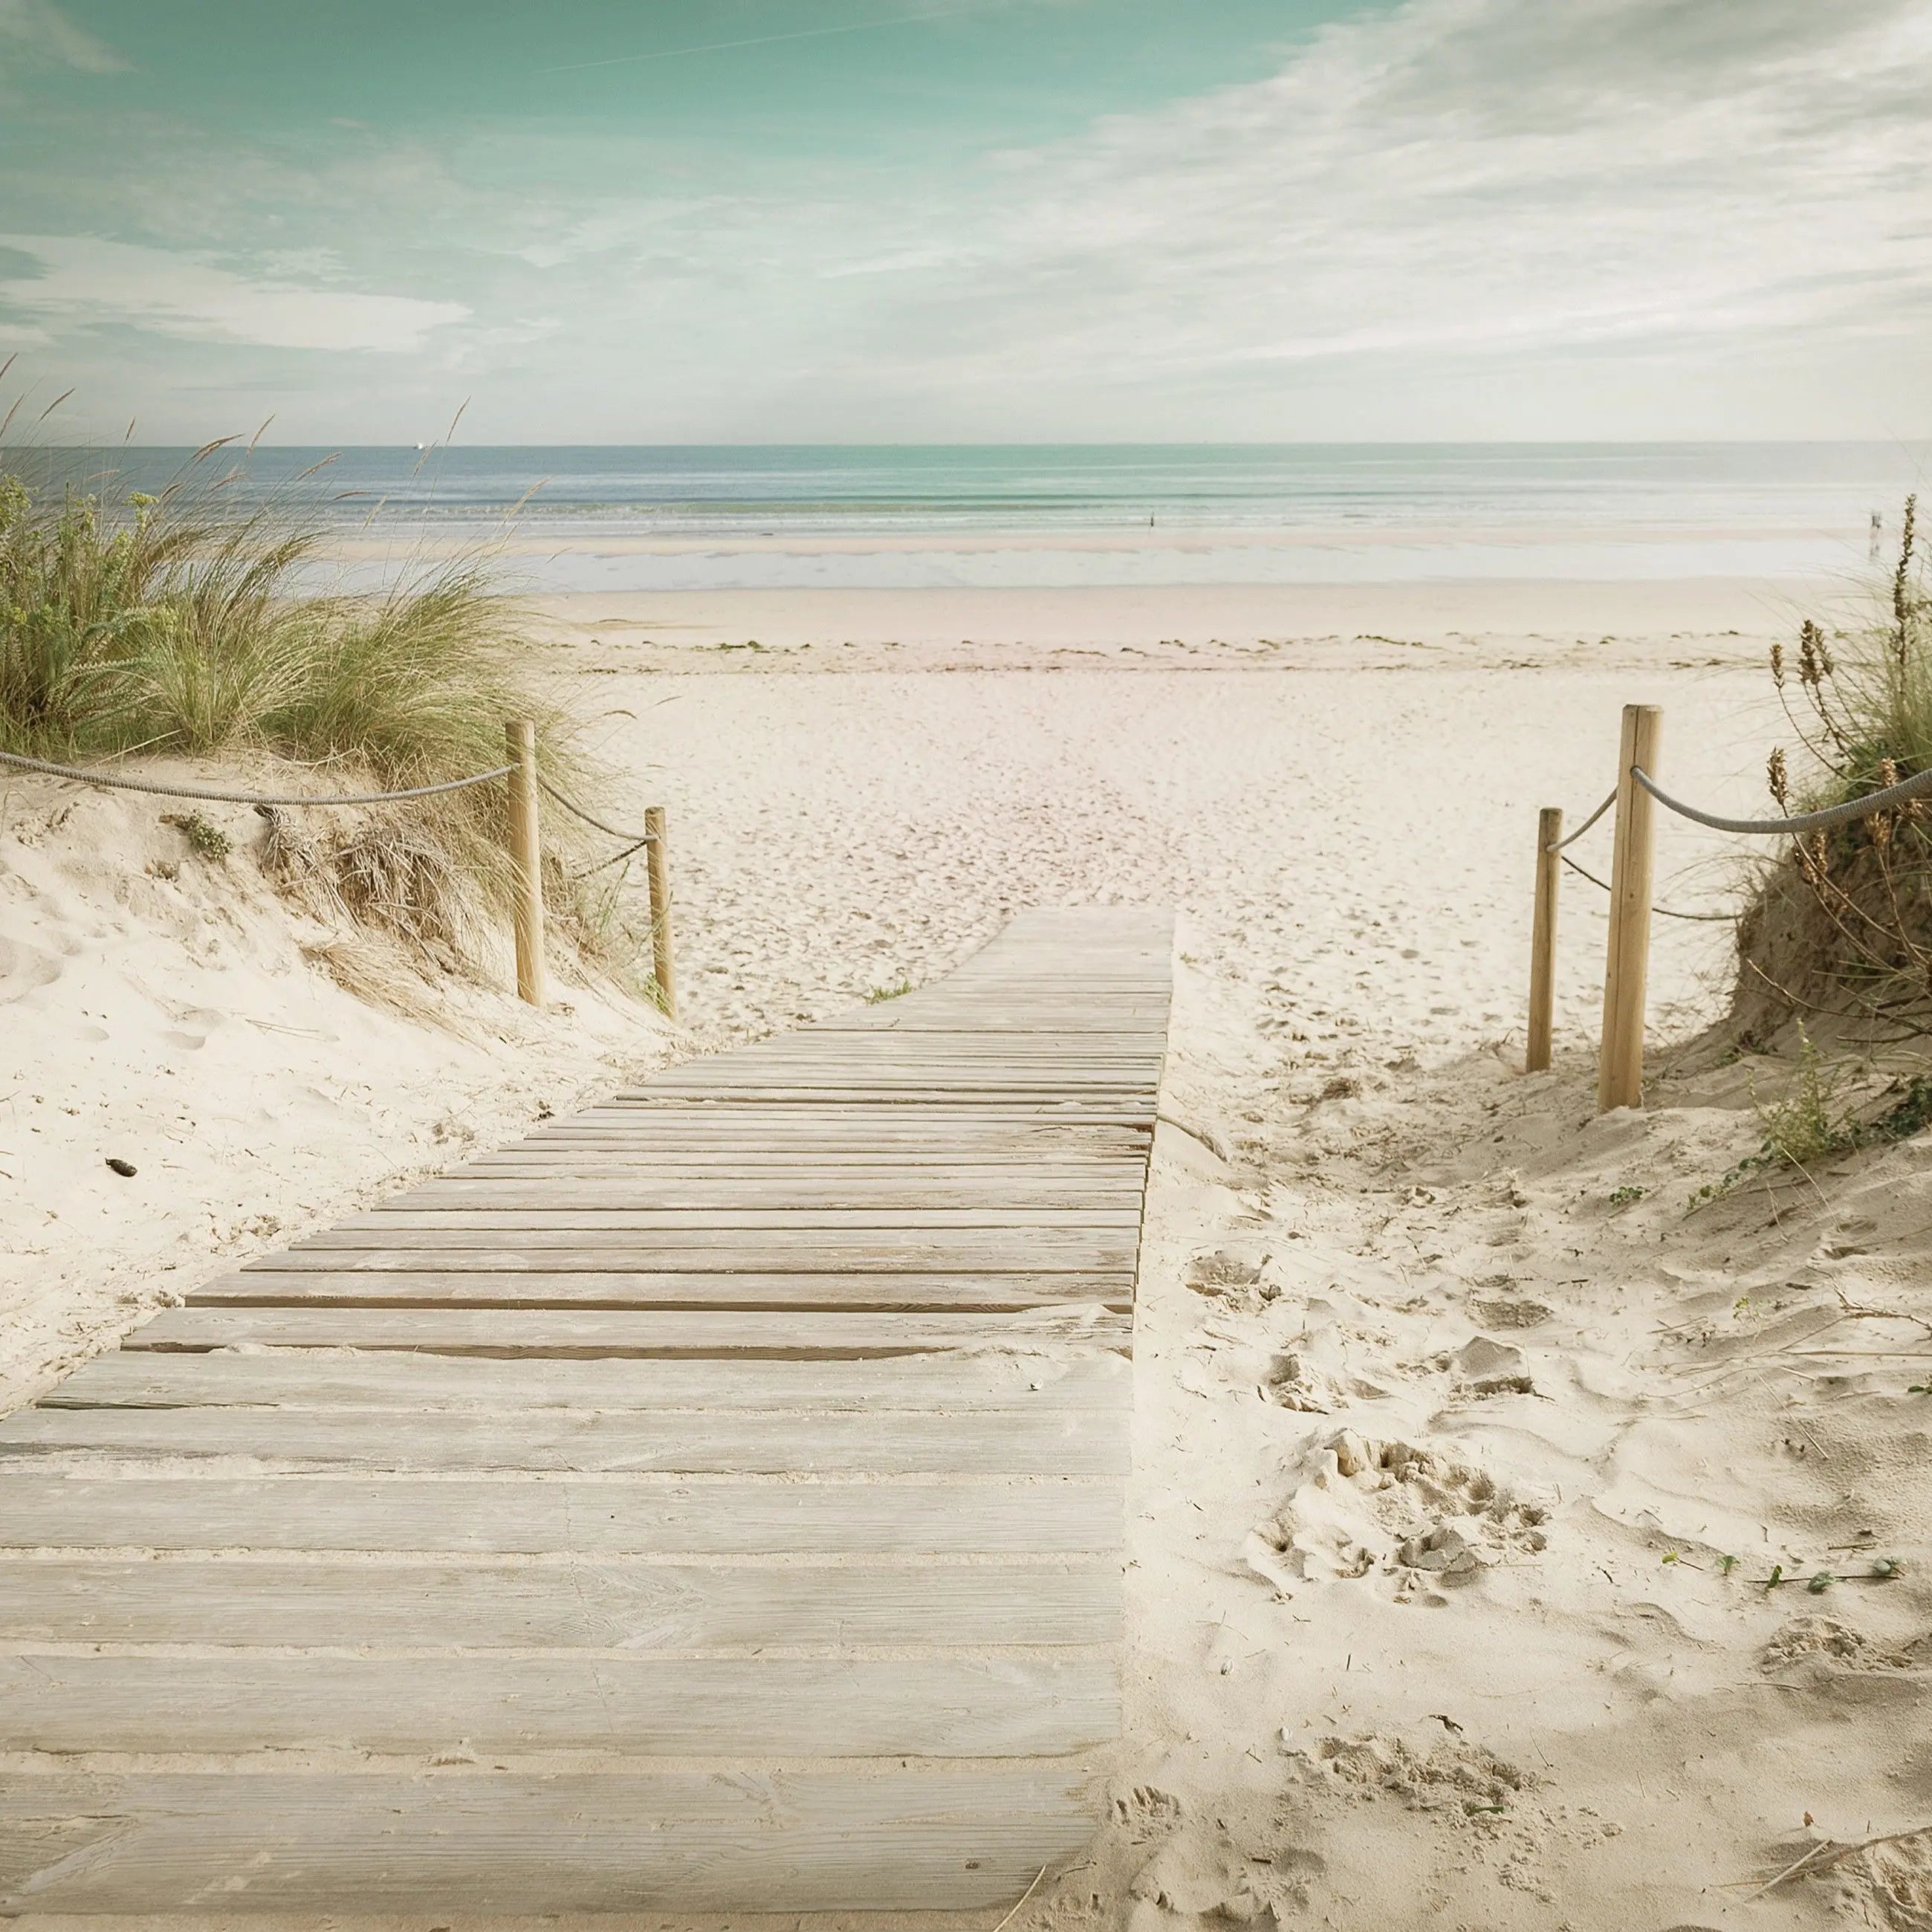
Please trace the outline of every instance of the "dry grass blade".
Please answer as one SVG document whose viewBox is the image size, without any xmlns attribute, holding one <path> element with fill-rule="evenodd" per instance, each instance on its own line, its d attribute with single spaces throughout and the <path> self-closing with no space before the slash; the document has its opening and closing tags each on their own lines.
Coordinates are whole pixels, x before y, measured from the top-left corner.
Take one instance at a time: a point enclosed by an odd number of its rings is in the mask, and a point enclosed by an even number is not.
<svg viewBox="0 0 1932 1932">
<path fill-rule="evenodd" d="M 474 555 L 428 566 L 371 595 L 322 594 L 312 586 L 329 525 L 309 478 L 251 500 L 242 471 L 216 466 L 226 439 L 205 446 L 159 495 L 114 494 L 110 478 L 30 487 L 22 462 L 0 452 L 0 749 L 64 762 L 158 751 L 204 756 L 263 752 L 329 770 L 324 790 L 386 790 L 443 782 L 500 765 L 506 718 L 534 717 L 545 778 L 573 792 L 597 790 L 597 776 L 572 749 L 569 722 L 530 685 L 528 613 L 501 592 L 484 560 Z M 335 826 L 328 836 L 272 826 L 264 854 L 272 872 L 363 922 L 385 927 L 414 948 L 425 971 L 480 963 L 509 895 L 503 788 L 489 784 Z M 560 814 L 548 829 L 545 889 L 562 932 L 590 954 L 622 963 L 638 942 L 574 878 L 604 850 Z"/>
<path fill-rule="evenodd" d="M 1741 976 L 1732 1019 L 1743 1039 L 1767 1040 L 1800 1014 L 1832 1015 L 1904 1037 L 1932 1030 L 1932 808 L 1918 800 L 1792 843 L 1765 871 L 1738 929 Z M 1770 789 L 1784 812 L 1837 806 L 1932 769 L 1932 597 L 1918 534 L 1916 499 L 1907 499 L 1899 555 L 1865 624 L 1849 632 L 1831 632 L 1808 619 L 1800 630 L 1795 667 L 1780 646 L 1772 650 L 1772 675 L 1814 776 L 1796 786 L 1784 748 L 1774 749 L 1766 764 Z"/>
<path fill-rule="evenodd" d="M 1874 1836 L 1853 1844 L 1838 1844 L 1828 1839 L 1814 1847 L 1747 1896 L 1746 1904 L 1762 1897 L 1797 1875 L 1810 1876 L 1832 1868 L 1864 1851 L 1916 1838 L 1932 1831 L 1932 1822 L 1892 1833 Z"/>
</svg>

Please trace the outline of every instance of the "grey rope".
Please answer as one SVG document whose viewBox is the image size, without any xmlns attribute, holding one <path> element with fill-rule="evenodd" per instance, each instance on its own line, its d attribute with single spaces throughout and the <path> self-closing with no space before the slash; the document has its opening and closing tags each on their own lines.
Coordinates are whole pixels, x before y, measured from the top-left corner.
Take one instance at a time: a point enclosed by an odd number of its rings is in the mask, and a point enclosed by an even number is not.
<svg viewBox="0 0 1932 1932">
<path fill-rule="evenodd" d="M 1565 847 L 1582 837 L 1616 802 L 1617 792 L 1615 788 L 1582 824 L 1565 838 L 1551 844 L 1546 849 L 1553 852 L 1559 852 Z"/>
<path fill-rule="evenodd" d="M 1659 803 L 1680 815 L 1715 830 L 1743 834 L 1777 835 L 1822 830 L 1854 821 L 1932 791 L 1932 768 L 1893 785 L 1846 803 L 1796 817 L 1772 820 L 1741 820 L 1718 817 L 1679 802 L 1663 792 L 1640 766 L 1631 766 L 1631 776 Z"/>
<path fill-rule="evenodd" d="M 1738 915 L 1733 914 L 1702 914 L 1685 912 L 1654 904 L 1651 908 L 1652 912 L 1661 916 L 1690 921 L 1732 923 Z M 1576 862 L 1564 856 L 1562 862 L 1606 893 L 1613 890 L 1609 884 L 1588 872 Z"/>
<path fill-rule="evenodd" d="M 98 787 L 173 797 L 261 806 L 352 806 L 393 802 L 452 792 L 503 777 L 514 768 L 507 764 L 461 778 L 406 789 L 364 794 L 273 796 L 248 792 L 172 784 L 158 782 L 117 777 L 0 751 L 0 764 Z"/>
<path fill-rule="evenodd" d="M 581 820 L 610 836 L 627 844 L 633 850 L 655 841 L 656 835 L 650 831 L 639 832 L 620 830 L 610 826 L 591 814 L 551 782 L 539 776 L 538 783 L 544 791 Z"/>
</svg>

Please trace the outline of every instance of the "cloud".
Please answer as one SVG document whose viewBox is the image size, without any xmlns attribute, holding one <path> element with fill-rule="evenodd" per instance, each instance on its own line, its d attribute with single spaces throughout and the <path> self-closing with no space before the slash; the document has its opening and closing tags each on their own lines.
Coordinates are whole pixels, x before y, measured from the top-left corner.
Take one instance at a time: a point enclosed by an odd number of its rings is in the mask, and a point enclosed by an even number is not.
<svg viewBox="0 0 1932 1932">
<path fill-rule="evenodd" d="M 0 0 L 0 67 L 16 58 L 25 64 L 64 66 L 82 72 L 101 74 L 127 70 L 130 63 L 115 50 L 72 22 L 51 0 Z"/>
<path fill-rule="evenodd" d="M 422 349 L 435 330 L 467 319 L 470 309 L 452 303 L 301 286 L 287 280 L 256 280 L 211 265 L 197 256 L 86 236 L 0 235 L 0 244 L 38 263 L 38 274 L 0 272 L 0 303 L 33 314 L 82 323 L 118 322 L 181 338 L 290 350 L 401 353 Z"/>
<path fill-rule="evenodd" d="M 1914 323 L 1932 286 L 1932 4 L 1887 0 L 1844 10 L 1792 0 L 1412 0 L 1390 12 L 1330 26 L 1264 80 L 1101 124 L 1079 140 L 1003 158 L 998 173 L 1006 208 L 981 223 L 968 272 L 938 274 L 884 332 L 896 340 L 968 352 L 1003 377 L 1071 371 L 1095 356 L 1145 376 L 1394 353 L 1509 356 L 1587 344 Z"/>
<path fill-rule="evenodd" d="M 63 370 L 143 409 L 171 378 L 266 380 L 271 368 L 226 345 L 389 352 L 318 396 L 311 434 L 332 436 L 331 409 L 368 434 L 469 392 L 494 433 L 529 437 L 809 438 L 1920 434 L 1932 420 L 1922 318 L 1932 300 L 1932 0 L 1400 0 L 1352 14 L 1257 62 L 1257 80 L 1097 121 L 1072 137 L 962 159 L 902 124 L 890 177 L 872 157 L 776 153 L 728 126 L 710 143 L 602 121 L 479 119 L 391 139 L 313 122 L 273 142 L 191 128 L 158 110 L 92 147 L 69 120 L 0 168 L 24 261 L 0 255 L 0 310 L 56 337 Z M 151 332 L 140 352 L 92 332 L 111 321 Z M 356 292 L 430 285 L 450 301 Z"/>
</svg>

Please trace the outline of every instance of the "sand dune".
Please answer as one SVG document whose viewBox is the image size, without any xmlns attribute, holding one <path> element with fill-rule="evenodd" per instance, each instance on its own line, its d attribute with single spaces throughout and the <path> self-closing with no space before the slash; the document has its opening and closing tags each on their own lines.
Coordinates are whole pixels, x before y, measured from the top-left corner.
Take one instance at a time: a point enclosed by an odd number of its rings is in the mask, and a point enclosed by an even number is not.
<svg viewBox="0 0 1932 1932">
<path fill-rule="evenodd" d="M 1932 1171 L 1921 1142 L 1686 1214 L 1689 1197 L 1754 1147 L 1770 1070 L 1663 1070 L 1650 1112 L 1596 1118 L 1589 1084 L 1604 923 L 1594 890 L 1567 879 L 1555 1072 L 1525 1079 L 1519 1066 L 1536 807 L 1588 808 L 1609 785 L 1622 702 L 1666 706 L 1666 772 L 1692 797 L 1754 803 L 1770 730 L 1756 662 L 1775 610 L 1712 602 L 1677 622 L 1660 597 L 1606 643 L 1594 621 L 1511 628 L 1516 606 L 1458 608 L 1449 627 L 1366 596 L 1277 640 L 1174 633 L 1163 610 L 1112 632 L 1153 662 L 1070 664 L 1113 616 L 1066 602 L 1030 651 L 968 646 L 991 607 L 878 599 L 776 614 L 737 597 L 676 612 L 560 604 L 553 664 L 630 777 L 622 807 L 668 804 L 691 1042 L 736 1040 L 944 970 L 1024 904 L 1150 901 L 1181 910 L 1180 986 L 1142 1279 L 1130 1585 L 1130 1723 L 1090 1859 L 1044 1882 L 1012 1927 L 1282 1925 L 1602 1928 L 1932 1924 L 1932 1837 L 1836 1852 L 1930 1821 L 1924 1402 Z M 149 806 L 15 793 L 0 851 L 8 904 L 10 1234 L 28 1262 L 8 1308 L 26 1378 L 102 1340 L 157 1288 L 284 1226 L 560 1102 L 620 1054 L 664 1051 L 592 1003 L 541 1023 L 486 1002 L 487 1042 L 372 1012 L 300 964 L 299 937 L 248 877 L 147 878 L 164 836 Z M 1723 1004 L 1727 928 L 1663 921 L 1656 935 L 1654 1030 L 1687 1037 Z M 1672 822 L 1660 856 L 1667 903 L 1721 907 L 1738 877 L 1732 844 Z M 100 1161 L 128 1148 L 144 1171 L 123 1184 Z"/>
</svg>

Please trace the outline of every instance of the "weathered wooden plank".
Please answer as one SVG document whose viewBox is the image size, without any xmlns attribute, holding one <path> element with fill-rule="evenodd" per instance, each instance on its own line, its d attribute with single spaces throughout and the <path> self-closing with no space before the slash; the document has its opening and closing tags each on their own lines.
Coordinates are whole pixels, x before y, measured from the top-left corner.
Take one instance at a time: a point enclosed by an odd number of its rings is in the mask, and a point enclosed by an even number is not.
<svg viewBox="0 0 1932 1932">
<path fill-rule="evenodd" d="M 1017 1312 L 1052 1304 L 1094 1302 L 1124 1312 L 1132 1306 L 1134 1282 L 1126 1273 L 979 1276 L 934 1274 L 768 1274 L 421 1268 L 391 1270 L 358 1267 L 283 1268 L 270 1262 L 198 1287 L 184 1298 L 189 1306 L 297 1306 L 327 1303 L 370 1306 L 470 1306 L 686 1310 L 727 1309 L 745 1312 L 812 1310 L 886 1312 Z"/>
<path fill-rule="evenodd" d="M 752 1555 L 1067 1555 L 1117 1551 L 1124 1534 L 1122 1484 L 1062 1481 L 956 1483 L 548 1478 L 511 1483 L 467 1478 L 375 1479 L 309 1475 L 90 1478 L 0 1471 L 0 1549 L 25 1549 L 518 1553 L 550 1557 Z"/>
<path fill-rule="evenodd" d="M 736 1244 L 754 1235 L 862 1237 L 876 1234 L 979 1234 L 1010 1237 L 1040 1232 L 1076 1235 L 1138 1228 L 1142 1216 L 1139 1193 L 1118 1195 L 1120 1204 L 1097 1208 L 994 1208 L 982 1209 L 784 1207 L 694 1209 L 634 1205 L 623 1197 L 628 1183 L 615 1184 L 613 1196 L 591 1202 L 580 1199 L 584 1183 L 537 1178 L 488 1184 L 488 1191 L 476 1200 L 455 1200 L 427 1189 L 343 1224 L 372 1232 L 416 1225 L 424 1214 L 439 1216 L 429 1226 L 458 1226 L 480 1213 L 500 1217 L 532 1212 L 560 1215 L 623 1214 L 625 1227 L 657 1234 L 722 1235 Z"/>
<path fill-rule="evenodd" d="M 1047 1352 L 1067 1341 L 1124 1351 L 1131 1347 L 1131 1320 L 1090 1303 L 1011 1316 L 989 1311 L 959 1315 L 821 1312 L 575 1311 L 519 1308 L 382 1310 L 374 1308 L 184 1307 L 160 1311 L 124 1340 L 129 1351 L 248 1347 L 399 1349 L 496 1357 L 838 1360 L 921 1355 L 956 1350 Z"/>
<path fill-rule="evenodd" d="M 681 1132 L 632 1136 L 614 1128 L 580 1130 L 493 1150 L 449 1171 L 453 1177 L 487 1174 L 506 1166 L 554 1166 L 585 1160 L 680 1181 L 704 1179 L 736 1184 L 788 1178 L 810 1166 L 835 1181 L 890 1181 L 985 1186 L 1006 1178 L 1036 1185 L 1054 1180 L 1100 1186 L 1136 1177 L 1144 1166 L 1147 1148 L 1012 1148 L 994 1143 L 966 1144 L 926 1137 L 901 1143 L 817 1141 L 796 1132 L 788 1140 L 770 1136 L 733 1137 Z"/>
<path fill-rule="evenodd" d="M 1042 1118 L 1116 1125 L 1131 1125 L 1144 1118 L 1154 1080 L 1135 1076 L 1087 1084 L 1048 1071 L 1023 1080 L 1008 1070 L 989 1070 L 982 1076 L 932 1071 L 899 1076 L 856 1068 L 828 1072 L 820 1065 L 794 1068 L 777 1066 L 740 1070 L 651 1090 L 652 1104 L 724 1105 L 769 1095 L 771 1104 L 817 1110 L 829 1105 L 855 1106 L 882 1110 L 919 1103 L 920 1096 L 944 1096 L 961 1112 L 1031 1100 L 1042 1106 Z"/>
<path fill-rule="evenodd" d="M 771 1075 L 788 1084 L 796 1078 L 813 1087 L 838 1082 L 863 1085 L 900 1082 L 918 1087 L 993 1088 L 1018 1094 L 1036 1090 L 1082 1095 L 1094 1092 L 1137 1092 L 1158 1079 L 1160 1063 L 1090 1055 L 1077 1058 L 991 1053 L 921 1054 L 897 1048 L 888 1052 L 875 1045 L 880 1036 L 849 1035 L 842 1038 L 861 1043 L 833 1057 L 826 1053 L 823 1041 L 812 1042 L 813 1052 L 796 1047 L 739 1058 L 684 1064 L 675 1075 L 661 1076 L 674 1088 L 700 1078 L 710 1083 Z"/>
<path fill-rule="evenodd" d="M 616 1121 L 578 1124 L 480 1155 L 478 1161 L 584 1156 L 639 1162 L 676 1178 L 757 1178 L 822 1157 L 835 1177 L 983 1180 L 1008 1174 L 1022 1179 L 1069 1178 L 1102 1181 L 1132 1174 L 1144 1165 L 1148 1148 L 1146 1128 L 1124 1129 L 1139 1145 L 1094 1145 L 1071 1138 L 1024 1144 L 996 1136 L 972 1136 L 931 1132 L 861 1134 L 848 1132 L 802 1108 L 794 1118 L 779 1121 L 732 1123 L 708 1117 L 688 1124 L 666 1109 L 646 1109 L 652 1117 L 634 1126 Z M 452 1172 L 470 1172 L 476 1162 Z"/>
<path fill-rule="evenodd" d="M 1052 1146 L 1084 1147 L 1110 1151 L 1145 1143 L 1144 1126 L 1084 1120 L 1036 1103 L 1006 1112 L 991 1105 L 945 1108 L 862 1107 L 842 1102 L 810 1108 L 706 1097 L 674 1104 L 648 1099 L 614 1097 L 536 1130 L 532 1138 L 546 1138 L 579 1131 L 620 1132 L 629 1135 L 748 1136 L 767 1131 L 795 1137 L 803 1125 L 815 1124 L 830 1144 L 889 1148 L 909 1144 L 1003 1149 Z"/>
<path fill-rule="evenodd" d="M 1028 914 L 946 982 L 839 1024 L 680 1067 L 214 1286 L 0 1432 L 0 1644 L 31 1652 L 0 1663 L 0 1731 L 34 1795 L 0 1789 L 0 1898 L 110 1912 L 244 1904 L 284 1910 L 873 1910 L 1012 1901 L 1040 1866 L 1086 1836 L 1080 1762 L 1004 1769 L 988 1782 L 928 1756 L 1076 1754 L 1115 1729 L 1117 1628 L 1135 1240 L 1163 1053 L 1169 926 L 1156 913 Z M 65 1774 L 120 1752 L 152 1754 L 194 1776 Z M 589 1754 L 610 1777 L 529 1777 L 530 1753 Z M 692 1780 L 654 1768 L 667 1754 L 710 1760 Z M 349 1778 L 315 1768 L 344 1748 L 367 1760 Z M 772 1760 L 811 1754 L 792 1781 Z"/>
<path fill-rule="evenodd" d="M 888 1773 L 782 1769 L 502 1775 L 460 1767 L 414 1774 L 333 1774 L 260 1767 L 202 1773 L 11 1774 L 0 1788 L 0 1911 L 112 1914 L 251 1910 L 451 1912 L 453 1901 L 472 1900 L 494 1914 L 762 1910 L 780 1898 L 794 1911 L 998 1907 L 1013 1903 L 1042 1867 L 1077 1851 L 1094 1829 L 1081 1765 L 970 1770 L 892 1766 Z"/>
<path fill-rule="evenodd" d="M 643 1562 L 598 1558 L 563 1564 L 338 1562 L 196 1557 L 132 1562 L 94 1558 L 0 1558 L 0 1642 L 206 1643 L 213 1632 L 227 1646 L 370 1649 L 590 1648 L 633 1652 L 890 1645 L 934 1649 L 1011 1643 L 1018 1636 L 1037 1647 L 1108 1644 L 1118 1636 L 1122 1580 L 1117 1557 L 978 1564 L 884 1560 L 824 1566 Z"/>
<path fill-rule="evenodd" d="M 296 1255 L 336 1248 L 506 1246 L 530 1248 L 614 1245 L 632 1252 L 748 1256 L 714 1264 L 752 1271 L 791 1272 L 807 1256 L 813 1267 L 836 1267 L 847 1253 L 869 1268 L 892 1268 L 891 1255 L 903 1252 L 916 1268 L 928 1264 L 935 1256 L 954 1256 L 956 1272 L 982 1272 L 1000 1268 L 1010 1253 L 1022 1258 L 1014 1273 L 1036 1272 L 1044 1258 L 1054 1270 L 1119 1267 L 1124 1249 L 1132 1266 L 1138 1216 L 1127 1227 L 1011 1226 L 993 1229 L 917 1227 L 875 1229 L 866 1227 L 736 1231 L 638 1224 L 638 1211 L 616 1207 L 490 1208 L 470 1205 L 444 1208 L 422 1208 L 356 1216 L 340 1226 L 322 1229 L 286 1252 Z"/>
<path fill-rule="evenodd" d="M 490 1209 L 604 1208 L 680 1216 L 664 1225 L 677 1226 L 828 1227 L 946 1226 L 961 1228 L 1111 1226 L 1136 1214 L 1143 1189 L 1135 1181 L 944 1183 L 915 1178 L 814 1181 L 806 1176 L 746 1182 L 711 1181 L 640 1172 L 618 1179 L 584 1180 L 554 1175 L 531 1181 L 496 1175 L 455 1177 L 431 1181 L 392 1196 L 376 1214 L 352 1217 L 358 1226 L 388 1214 L 458 1207 Z M 837 1213 L 846 1220 L 800 1220 L 800 1215 L 828 1216 Z"/>
<path fill-rule="evenodd" d="M 815 1230 L 758 1244 L 745 1237 L 632 1228 L 620 1215 L 590 1219 L 525 1210 L 514 1219 L 485 1222 L 473 1209 L 448 1222 L 421 1224 L 419 1220 L 328 1229 L 274 1258 L 278 1272 L 344 1268 L 571 1271 L 846 1274 L 934 1272 L 952 1274 L 977 1270 L 1012 1276 L 1127 1273 L 1136 1264 L 1137 1230 L 1101 1231 L 1074 1236 L 1042 1230 L 997 1241 L 980 1231 L 882 1232 L 867 1240 Z"/>
<path fill-rule="evenodd" d="M 32 1408 L 0 1419 L 0 1466 L 44 1462 L 79 1473 L 107 1473 L 134 1459 L 243 1460 L 266 1468 L 322 1464 L 349 1471 L 415 1473 L 467 1470 L 740 1474 L 784 1473 L 904 1474 L 1125 1476 L 1126 1437 L 1112 1414 L 1041 1408 L 1032 1412 L 809 1415 L 771 1411 L 749 1427 L 742 1413 L 562 1412 L 517 1408 L 490 1414 L 442 1413 L 388 1417 L 378 1429 L 364 1412 Z"/>
<path fill-rule="evenodd" d="M 662 1159 L 652 1151 L 600 1149 L 586 1153 L 564 1152 L 480 1160 L 456 1171 L 448 1178 L 522 1186 L 637 1183 L 654 1186 L 701 1175 L 712 1183 L 755 1184 L 766 1201 L 689 1208 L 677 1204 L 657 1211 L 721 1218 L 699 1225 L 733 1225 L 722 1217 L 768 1215 L 828 1216 L 823 1226 L 850 1222 L 863 1214 L 871 1226 L 904 1225 L 894 1216 L 917 1217 L 913 1225 L 965 1226 L 1066 1222 L 1090 1216 L 1108 1216 L 1137 1208 L 1144 1191 L 1141 1176 L 1129 1164 L 1090 1162 L 1084 1171 L 1037 1164 L 963 1169 L 952 1164 L 826 1164 L 815 1172 L 803 1151 L 781 1161 L 747 1166 L 718 1155 Z M 836 1198 L 845 1180 L 896 1184 L 916 1197 L 914 1204 L 839 1205 L 818 1198 L 817 1182 Z M 921 1184 L 947 1192 L 970 1190 L 976 1198 L 969 1205 L 932 1204 Z M 1010 1205 L 1015 1181 L 1043 1198 L 1034 1203 Z M 1078 1204 L 1094 1192 L 1107 1196 L 1097 1208 Z"/>
<path fill-rule="evenodd" d="M 1132 1366 L 1118 1354 L 1065 1348 L 1049 1355 L 982 1354 L 808 1362 L 496 1360 L 407 1354 L 220 1350 L 185 1355 L 125 1350 L 104 1355 L 80 1368 L 43 1400 L 42 1408 L 171 1408 L 218 1406 L 359 1408 L 379 1411 L 554 1407 L 568 1409 L 796 1409 L 811 1412 L 1053 1408 L 1125 1409 L 1132 1403 Z"/>
<path fill-rule="evenodd" d="M 1064 1067 L 1084 1078 L 1120 1067 L 1156 1070 L 1163 1056 L 1157 1046 L 1124 1046 L 1117 1035 L 1089 1034 L 1078 1041 L 1049 1041 L 1036 1034 L 1024 1040 L 995 1037 L 979 1030 L 920 1034 L 878 1030 L 850 1031 L 837 1036 L 840 1049 L 836 1056 L 826 1051 L 830 1032 L 814 1028 L 753 1047 L 712 1057 L 701 1064 L 718 1068 L 794 1062 L 821 1064 L 834 1058 L 844 1066 L 886 1065 L 911 1066 L 974 1065 L 1028 1070 L 1041 1066 Z"/>
<path fill-rule="evenodd" d="M 658 1652 L 644 1656 L 492 1656 L 484 1669 L 472 1658 L 287 1655 L 0 1654 L 0 1751 L 226 1753 L 325 1747 L 384 1754 L 444 1752 L 460 1745 L 476 1754 L 592 1750 L 639 1756 L 978 1757 L 1060 1755 L 1102 1743 L 1118 1727 L 1118 1687 L 1113 1661 L 1046 1652 L 1032 1654 L 692 1659 Z"/>
<path fill-rule="evenodd" d="M 950 1098 L 962 1112 L 976 1104 L 974 1095 L 950 1094 L 940 1090 L 908 1087 L 902 1089 L 782 1084 L 769 1079 L 734 1089 L 667 1087 L 636 1096 L 640 1105 L 668 1106 L 710 1099 L 722 1106 L 738 1098 L 814 1111 L 832 1102 L 886 1110 L 896 1106 L 914 1110 Z M 1152 1120 L 1154 1110 L 1151 1100 L 1143 1102 L 1132 1097 L 1064 1100 L 1051 1097 L 1057 1090 L 1043 1090 L 1034 1119 L 1060 1119 L 1102 1124 L 1131 1125 Z M 989 1107 L 1008 1107 L 1012 1097 L 1008 1090 L 988 1089 L 983 1104 Z"/>
</svg>

